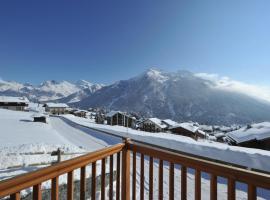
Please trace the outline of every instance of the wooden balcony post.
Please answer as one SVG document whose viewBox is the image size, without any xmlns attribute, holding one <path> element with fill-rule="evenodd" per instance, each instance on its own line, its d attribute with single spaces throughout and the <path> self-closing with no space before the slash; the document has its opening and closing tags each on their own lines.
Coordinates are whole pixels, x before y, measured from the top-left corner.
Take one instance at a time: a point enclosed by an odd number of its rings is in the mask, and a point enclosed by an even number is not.
<svg viewBox="0 0 270 200">
<path fill-rule="evenodd" d="M 42 197 L 41 194 L 42 196 L 41 191 L 41 184 L 36 184 L 38 185 L 33 186 L 33 199 L 37 200 L 41 200 Z"/>
<path fill-rule="evenodd" d="M 86 195 L 86 166 L 82 166 L 84 167 L 81 167 L 80 180 L 80 200 L 84 200 Z"/>
<path fill-rule="evenodd" d="M 250 184 L 248 184 L 248 200 L 255 200 L 257 198 L 257 194 L 256 187 L 254 185 Z"/>
<path fill-rule="evenodd" d="M 20 200 L 20 192 L 16 192 L 18 193 L 15 193 L 11 195 L 10 196 L 10 200 Z"/>
<path fill-rule="evenodd" d="M 125 142 L 125 147 L 123 148 L 122 157 L 122 189 L 121 193 L 122 195 L 122 200 L 130 200 L 130 150 L 128 148 L 128 144 L 130 141 L 130 139 L 127 139 L 123 142 Z"/>
<path fill-rule="evenodd" d="M 56 177 L 52 179 L 51 186 L 51 200 L 58 200 L 59 186 L 59 182 L 58 177 Z"/>
<path fill-rule="evenodd" d="M 68 171 L 67 182 L 67 200 L 73 200 L 73 196 L 74 192 L 73 189 L 74 191 L 73 175 L 73 171 L 69 172 Z"/>
</svg>

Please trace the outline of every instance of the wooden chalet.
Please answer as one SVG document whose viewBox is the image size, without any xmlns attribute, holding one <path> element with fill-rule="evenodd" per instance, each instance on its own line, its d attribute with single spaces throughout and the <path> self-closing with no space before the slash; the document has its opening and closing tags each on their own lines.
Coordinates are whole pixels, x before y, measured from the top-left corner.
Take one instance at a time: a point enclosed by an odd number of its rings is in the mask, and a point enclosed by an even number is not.
<svg viewBox="0 0 270 200">
<path fill-rule="evenodd" d="M 166 130 L 167 126 L 167 125 L 162 122 L 163 121 L 157 118 L 149 118 L 145 120 L 138 124 L 139 125 L 139 129 L 143 131 L 152 132 L 164 132 Z"/>
<path fill-rule="evenodd" d="M 266 150 L 270 150 L 270 122 L 263 122 L 261 123 L 249 125 L 238 130 L 230 132 L 226 135 L 226 138 L 229 143 L 233 145 L 251 148 L 254 148 Z"/>
<path fill-rule="evenodd" d="M 58 115 L 65 114 L 67 113 L 67 109 L 70 107 L 66 104 L 62 103 L 47 103 L 42 107 L 45 107 L 45 111 L 48 113 L 52 114 L 53 115 Z"/>
<path fill-rule="evenodd" d="M 79 117 L 86 118 L 88 111 L 82 110 L 76 110 L 74 113 L 74 115 Z"/>
<path fill-rule="evenodd" d="M 206 138 L 206 134 L 203 131 L 199 130 L 199 127 L 194 125 L 195 124 L 191 123 L 185 122 L 187 123 L 181 123 L 173 127 L 169 128 L 170 132 L 174 134 L 181 135 L 185 136 L 190 137 L 196 140 L 199 138 Z"/>
<path fill-rule="evenodd" d="M 133 117 L 123 112 L 117 111 L 112 111 L 106 114 L 107 125 L 117 125 L 127 127 L 133 127 L 135 124 L 136 119 Z"/>
<path fill-rule="evenodd" d="M 16 97 L 4 96 L 0 96 L 0 108 L 5 109 L 17 111 L 25 111 L 25 109 L 29 104 L 29 100 L 25 97 Z"/>
</svg>

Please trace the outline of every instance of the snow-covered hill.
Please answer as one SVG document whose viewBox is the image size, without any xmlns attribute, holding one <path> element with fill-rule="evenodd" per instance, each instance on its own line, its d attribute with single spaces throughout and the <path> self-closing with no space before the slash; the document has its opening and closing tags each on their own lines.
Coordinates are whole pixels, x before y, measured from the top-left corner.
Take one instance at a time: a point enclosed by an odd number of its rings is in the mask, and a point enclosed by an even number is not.
<svg viewBox="0 0 270 200">
<path fill-rule="evenodd" d="M 64 103 L 67 103 L 79 101 L 83 98 L 87 96 L 100 89 L 104 85 L 98 84 L 93 84 L 84 80 L 77 81 L 76 83 L 72 83 L 67 81 L 63 81 L 59 82 L 52 80 L 46 81 L 37 86 L 29 84 L 23 84 L 12 81 L 0 81 L 0 95 L 20 96 L 24 96 L 28 97 L 31 101 L 48 101 L 53 100 L 64 99 L 61 101 L 65 101 L 66 96 L 68 100 Z"/>
<path fill-rule="evenodd" d="M 98 106 L 116 110 L 131 111 L 136 112 L 148 117 L 152 116 L 166 119 L 167 118 L 173 119 L 179 121 L 196 121 L 202 124 L 220 124 L 224 125 L 237 124 L 244 124 L 252 122 L 257 122 L 270 120 L 270 103 L 256 98 L 248 93 L 243 93 L 236 90 L 225 89 L 221 87 L 217 87 L 215 81 L 197 74 L 186 71 L 180 71 L 173 73 L 166 72 L 155 69 L 150 69 L 144 73 L 128 80 L 119 81 L 111 85 L 102 88 L 89 97 L 84 99 L 76 104 L 76 106 L 85 108 Z"/>
</svg>

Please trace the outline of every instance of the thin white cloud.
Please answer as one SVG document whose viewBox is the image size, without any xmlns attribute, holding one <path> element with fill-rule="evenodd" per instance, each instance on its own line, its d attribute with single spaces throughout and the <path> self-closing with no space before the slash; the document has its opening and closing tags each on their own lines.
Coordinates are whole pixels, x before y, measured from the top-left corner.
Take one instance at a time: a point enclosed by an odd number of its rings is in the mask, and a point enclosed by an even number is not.
<svg viewBox="0 0 270 200">
<path fill-rule="evenodd" d="M 264 100 L 270 102 L 270 87 L 268 86 L 257 85 L 251 84 L 246 83 L 230 79 L 229 77 L 222 77 L 217 74 L 197 73 L 196 76 L 212 82 L 213 84 L 212 86 L 217 89 L 241 93 L 252 97 L 258 99 Z"/>
</svg>

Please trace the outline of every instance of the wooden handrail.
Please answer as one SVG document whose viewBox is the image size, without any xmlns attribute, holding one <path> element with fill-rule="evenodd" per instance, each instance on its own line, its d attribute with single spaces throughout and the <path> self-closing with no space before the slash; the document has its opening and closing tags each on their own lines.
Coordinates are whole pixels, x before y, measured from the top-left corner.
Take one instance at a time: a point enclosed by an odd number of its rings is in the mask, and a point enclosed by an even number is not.
<svg viewBox="0 0 270 200">
<path fill-rule="evenodd" d="M 41 183 L 77 169 L 87 165 L 98 160 L 100 160 L 116 153 L 121 152 L 125 145 L 121 143 L 116 145 L 99 150 L 79 157 L 74 158 L 70 160 L 64 161 L 55 165 L 51 166 L 32 172 L 25 174 L 6 180 L 0 182 L 0 198 L 4 197 L 8 195 L 13 194 L 24 189 L 37 185 Z"/>
<path fill-rule="evenodd" d="M 147 145 L 143 145 L 129 142 L 128 147 L 132 152 L 135 148 L 137 153 L 140 153 L 145 155 L 177 164 L 184 165 L 184 166 L 192 168 L 218 176 L 220 176 L 232 179 L 242 182 L 247 183 L 261 187 L 266 189 L 270 189 L 270 175 L 262 173 L 235 167 L 227 165 L 221 164 L 206 160 L 196 158 L 176 153 L 172 152 L 151 147 Z"/>
<path fill-rule="evenodd" d="M 257 195 L 257 187 L 264 188 L 270 190 L 270 175 L 263 173 L 244 169 L 207 160 L 185 155 L 171 151 L 127 140 L 125 142 L 109 147 L 45 168 L 0 182 L 0 198 L 10 195 L 11 199 L 20 199 L 20 191 L 33 186 L 33 199 L 41 199 L 41 183 L 50 180 L 52 181 L 52 189 L 51 196 L 53 200 L 58 200 L 59 190 L 58 186 L 59 182 L 58 179 L 60 175 L 67 174 L 67 199 L 73 200 L 74 184 L 73 174 L 74 170 L 81 169 L 80 192 L 80 199 L 83 200 L 86 196 L 86 166 L 92 164 L 92 176 L 91 183 L 92 187 L 91 194 L 93 200 L 96 196 L 97 189 L 96 180 L 96 165 L 97 161 L 101 161 L 101 199 L 105 199 L 106 159 L 109 158 L 109 199 L 112 199 L 115 188 L 117 199 L 129 200 L 132 195 L 132 199 L 136 199 L 136 174 L 137 166 L 140 167 L 140 194 L 139 192 L 140 199 L 144 199 L 145 191 L 145 179 L 144 174 L 145 156 L 149 156 L 149 199 L 154 199 L 153 194 L 154 181 L 153 180 L 153 165 L 154 159 L 159 159 L 158 176 L 158 199 L 163 199 L 163 186 L 164 166 L 169 161 L 169 199 L 174 200 L 175 188 L 174 178 L 175 174 L 175 165 L 181 165 L 181 199 L 185 200 L 187 197 L 187 169 L 192 167 L 195 171 L 195 199 L 198 200 L 202 199 L 201 186 L 201 174 L 205 172 L 210 174 L 210 193 L 211 200 L 216 200 L 218 195 L 217 186 L 217 177 L 220 176 L 228 179 L 228 199 L 235 199 L 236 190 L 235 186 L 237 181 L 247 183 L 248 187 L 247 195 L 249 200 L 255 199 Z M 116 189 L 113 184 L 114 170 L 114 155 L 117 156 L 116 167 Z M 136 165 L 137 156 L 140 156 L 140 165 Z M 133 159 L 132 166 L 130 163 L 132 153 Z M 131 177 L 131 170 L 132 168 L 133 176 Z"/>
</svg>

